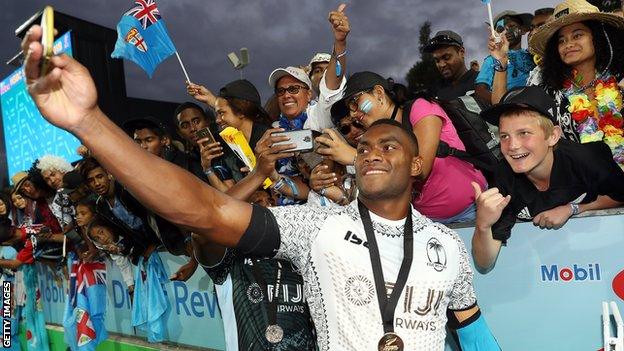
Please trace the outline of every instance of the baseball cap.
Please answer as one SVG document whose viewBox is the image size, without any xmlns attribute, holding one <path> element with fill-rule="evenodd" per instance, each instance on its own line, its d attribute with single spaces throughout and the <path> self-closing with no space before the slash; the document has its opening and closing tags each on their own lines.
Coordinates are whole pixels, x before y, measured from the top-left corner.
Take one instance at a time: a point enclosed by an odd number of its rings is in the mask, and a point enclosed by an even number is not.
<svg viewBox="0 0 624 351">
<path fill-rule="evenodd" d="M 145 116 L 143 117 L 135 118 L 127 120 L 122 123 L 122 127 L 126 132 L 132 136 L 135 130 L 145 128 L 151 128 L 159 130 L 162 135 L 167 135 L 168 133 L 166 128 L 162 122 L 156 118 L 152 116 Z"/>
<path fill-rule="evenodd" d="M 363 71 L 352 74 L 347 81 L 344 93 L 344 97 L 347 99 L 357 93 L 371 89 L 375 86 L 378 85 L 382 86 L 387 92 L 389 89 L 387 80 L 378 74 L 373 72 L 367 71 Z"/>
<path fill-rule="evenodd" d="M 498 125 L 500 117 L 505 112 L 515 108 L 523 108 L 535 111 L 551 120 L 554 124 L 558 124 L 557 120 L 554 114 L 556 107 L 555 101 L 539 86 L 528 86 L 526 87 L 517 87 L 510 90 L 503 96 L 499 104 L 493 106 L 481 112 L 481 117 L 493 125 Z"/>
<path fill-rule="evenodd" d="M 529 13 L 519 13 L 515 11 L 506 10 L 496 15 L 496 16 L 493 20 L 495 27 L 499 21 L 505 17 L 510 17 L 516 19 L 520 24 L 522 26 L 526 27 L 530 25 L 532 20 L 534 16 Z M 485 22 L 488 24 L 489 26 L 489 22 Z"/>
<path fill-rule="evenodd" d="M 311 88 L 312 86 L 311 80 L 303 69 L 296 67 L 290 66 L 285 68 L 277 68 L 270 74 L 269 79 L 269 84 L 274 90 L 276 87 L 277 81 L 284 76 L 289 75 L 307 85 L 308 88 Z"/>
<path fill-rule="evenodd" d="M 261 100 L 260 95 L 255 86 L 249 81 L 245 79 L 239 79 L 231 82 L 227 84 L 219 90 L 219 97 L 226 98 L 233 98 L 245 100 L 253 103 L 257 105 L 257 106 L 261 106 Z"/>
<path fill-rule="evenodd" d="M 63 181 L 64 187 L 58 192 L 65 194 L 69 194 L 73 192 L 79 188 L 84 183 L 84 179 L 78 171 L 74 170 L 66 173 L 63 177 Z"/>
<path fill-rule="evenodd" d="M 438 31 L 433 38 L 430 39 L 428 44 L 422 50 L 427 53 L 430 53 L 441 47 L 452 46 L 463 47 L 463 41 L 460 35 L 452 31 L 448 30 L 444 30 L 442 31 Z"/>
<path fill-rule="evenodd" d="M 310 68 L 314 63 L 326 62 L 329 62 L 331 59 L 331 55 L 327 53 L 316 53 L 310 61 L 309 64 Z"/>
<path fill-rule="evenodd" d="M 338 126 L 340 124 L 340 120 L 345 117 L 349 115 L 349 109 L 347 108 L 345 99 L 341 99 L 332 105 L 330 111 L 331 117 L 332 123 L 333 121 L 334 126 Z"/>
</svg>

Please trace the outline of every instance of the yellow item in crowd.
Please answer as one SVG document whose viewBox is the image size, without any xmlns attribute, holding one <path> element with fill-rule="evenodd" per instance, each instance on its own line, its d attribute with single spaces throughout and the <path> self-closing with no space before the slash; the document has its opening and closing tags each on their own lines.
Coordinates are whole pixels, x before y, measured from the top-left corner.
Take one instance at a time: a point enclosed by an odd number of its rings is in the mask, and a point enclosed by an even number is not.
<svg viewBox="0 0 624 351">
<path fill-rule="evenodd" d="M 235 128 L 231 127 L 227 127 L 219 133 L 220 135 L 230 148 L 236 155 L 250 170 L 250 171 L 254 169 L 256 165 L 256 160 L 255 156 L 242 132 Z M 263 188 L 266 189 L 273 184 L 269 178 L 266 178 L 263 183 Z"/>
</svg>

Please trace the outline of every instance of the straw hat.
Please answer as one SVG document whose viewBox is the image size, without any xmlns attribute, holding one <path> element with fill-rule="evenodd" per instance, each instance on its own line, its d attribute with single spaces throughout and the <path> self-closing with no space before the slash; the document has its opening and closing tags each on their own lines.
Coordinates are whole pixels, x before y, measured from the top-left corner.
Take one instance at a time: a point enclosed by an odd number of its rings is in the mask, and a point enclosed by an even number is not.
<svg viewBox="0 0 624 351">
<path fill-rule="evenodd" d="M 620 29 L 624 29 L 624 18 L 618 16 L 614 14 L 600 12 L 598 8 L 583 0 L 566 0 L 556 6 L 553 14 L 546 23 L 533 34 L 529 43 L 530 50 L 534 53 L 539 55 L 544 56 L 547 43 L 554 34 L 561 28 L 571 24 L 588 20 L 595 20 L 612 26 Z"/>
<path fill-rule="evenodd" d="M 15 174 L 11 177 L 11 180 L 14 185 L 13 189 L 11 194 L 17 193 L 20 189 L 23 184 L 29 177 L 28 178 L 28 173 L 24 171 L 22 171 Z"/>
</svg>

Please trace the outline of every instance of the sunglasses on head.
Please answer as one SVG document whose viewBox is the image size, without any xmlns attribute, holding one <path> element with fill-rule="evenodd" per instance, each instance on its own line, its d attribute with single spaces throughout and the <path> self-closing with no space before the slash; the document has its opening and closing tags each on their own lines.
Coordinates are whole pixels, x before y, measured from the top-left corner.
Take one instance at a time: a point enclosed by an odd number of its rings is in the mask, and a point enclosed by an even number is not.
<svg viewBox="0 0 624 351">
<path fill-rule="evenodd" d="M 430 38 L 429 44 L 432 45 L 456 45 L 463 46 L 463 44 L 458 41 L 457 40 L 446 35 L 441 35 L 443 36 L 437 36 L 431 39 Z"/>
<path fill-rule="evenodd" d="M 363 95 L 372 91 L 372 89 L 364 91 L 355 94 L 346 101 L 346 105 L 350 111 L 354 112 L 358 110 L 359 109 L 358 102 L 359 98 Z"/>
<path fill-rule="evenodd" d="M 306 89 L 307 91 L 308 87 L 299 85 L 292 85 L 285 88 L 277 88 L 276 87 L 275 92 L 277 96 L 282 96 L 287 92 L 292 95 L 295 95 L 299 93 L 301 89 Z"/>
<path fill-rule="evenodd" d="M 340 125 L 338 129 L 341 134 L 346 135 L 350 133 L 353 127 L 360 129 L 365 129 L 365 128 L 359 121 L 355 120 L 354 120 L 349 123 Z"/>
</svg>

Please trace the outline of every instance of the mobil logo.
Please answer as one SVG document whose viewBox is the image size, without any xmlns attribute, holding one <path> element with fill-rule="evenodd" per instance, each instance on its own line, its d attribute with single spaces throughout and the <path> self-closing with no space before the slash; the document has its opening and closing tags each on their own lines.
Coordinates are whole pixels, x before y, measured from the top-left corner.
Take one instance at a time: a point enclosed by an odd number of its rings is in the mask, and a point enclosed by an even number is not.
<svg viewBox="0 0 624 351">
<path fill-rule="evenodd" d="M 542 282 L 546 282 L 561 281 L 565 282 L 576 281 L 601 281 L 601 276 L 600 265 L 597 263 L 584 264 L 586 265 L 578 264 L 573 264 L 570 266 L 564 266 L 556 264 L 545 265 L 541 265 L 541 270 L 540 268 Z"/>
</svg>

